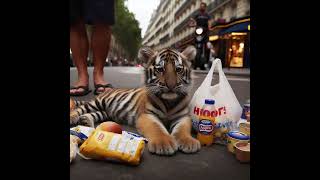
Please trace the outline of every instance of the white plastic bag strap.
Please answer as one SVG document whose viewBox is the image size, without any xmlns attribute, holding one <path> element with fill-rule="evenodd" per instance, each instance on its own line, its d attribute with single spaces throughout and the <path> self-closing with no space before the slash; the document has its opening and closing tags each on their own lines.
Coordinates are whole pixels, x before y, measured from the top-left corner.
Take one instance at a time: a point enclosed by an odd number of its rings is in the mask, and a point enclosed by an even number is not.
<svg viewBox="0 0 320 180">
<path fill-rule="evenodd" d="M 220 83 L 219 87 L 221 88 L 221 92 L 225 94 L 228 94 L 228 96 L 232 96 L 232 98 L 237 99 L 228 81 L 228 80 L 223 71 L 221 61 L 220 59 L 216 59 L 216 63 L 215 67 L 218 68 L 219 78 L 219 85 Z M 211 81 L 210 82 L 211 84 Z"/>
<path fill-rule="evenodd" d="M 212 76 L 214 69 L 216 63 L 214 59 L 211 67 L 207 75 L 200 86 L 199 85 L 199 89 L 204 86 L 208 86 L 206 85 L 211 84 L 212 80 Z"/>
<path fill-rule="evenodd" d="M 213 59 L 212 65 L 206 77 L 200 86 L 200 87 L 204 86 L 208 87 L 211 86 L 214 70 L 216 69 L 215 67 L 219 68 L 218 69 L 219 77 L 219 83 L 221 82 L 222 78 L 223 71 L 222 69 L 221 60 L 219 59 L 215 59 L 214 61 Z"/>
<path fill-rule="evenodd" d="M 224 73 L 222 68 L 222 64 L 220 59 L 215 60 L 218 61 L 215 63 L 217 63 L 216 67 L 218 68 L 219 78 L 219 84 L 223 84 L 228 83 L 228 81 Z"/>
</svg>

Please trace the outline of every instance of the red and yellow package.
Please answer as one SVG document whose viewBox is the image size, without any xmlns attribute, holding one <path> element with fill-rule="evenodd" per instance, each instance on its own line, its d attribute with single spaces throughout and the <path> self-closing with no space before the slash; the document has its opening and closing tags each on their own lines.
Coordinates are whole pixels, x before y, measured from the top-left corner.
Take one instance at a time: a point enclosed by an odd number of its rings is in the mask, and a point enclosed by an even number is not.
<svg viewBox="0 0 320 180">
<path fill-rule="evenodd" d="M 133 136 L 127 133 L 119 134 L 99 130 L 95 130 L 85 142 L 81 145 L 80 149 L 80 153 L 84 156 L 88 158 L 96 159 L 101 160 L 114 160 L 127 163 L 133 165 L 137 165 L 140 163 L 140 159 L 143 153 L 145 147 L 145 143 L 143 139 Z"/>
</svg>

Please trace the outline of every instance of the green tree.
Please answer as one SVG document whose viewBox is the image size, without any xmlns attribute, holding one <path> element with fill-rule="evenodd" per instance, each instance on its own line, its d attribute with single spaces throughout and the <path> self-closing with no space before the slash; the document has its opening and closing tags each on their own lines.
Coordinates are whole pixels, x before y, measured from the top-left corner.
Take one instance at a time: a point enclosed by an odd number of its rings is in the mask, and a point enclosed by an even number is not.
<svg viewBox="0 0 320 180">
<path fill-rule="evenodd" d="M 138 50 L 141 44 L 142 39 L 141 34 L 141 30 L 139 27 L 139 23 L 135 18 L 133 13 L 129 12 L 128 8 L 124 5 L 127 0 L 116 0 L 115 9 L 115 19 L 116 21 L 114 26 L 113 27 L 113 33 L 115 37 L 119 42 L 119 43 L 128 53 L 130 59 L 134 59 L 137 55 Z"/>
</svg>

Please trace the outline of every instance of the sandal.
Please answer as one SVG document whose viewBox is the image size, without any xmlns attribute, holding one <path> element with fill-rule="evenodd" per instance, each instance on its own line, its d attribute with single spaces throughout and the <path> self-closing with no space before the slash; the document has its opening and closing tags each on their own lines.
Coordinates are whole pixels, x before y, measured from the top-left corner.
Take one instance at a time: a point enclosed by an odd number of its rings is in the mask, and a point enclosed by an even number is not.
<svg viewBox="0 0 320 180">
<path fill-rule="evenodd" d="M 83 91 L 79 92 L 70 93 L 70 96 L 84 96 L 91 92 L 91 90 L 89 90 L 89 86 L 88 85 L 86 86 L 81 86 L 71 87 L 70 90 L 75 89 L 83 89 Z"/>
<path fill-rule="evenodd" d="M 100 84 L 96 84 L 94 85 L 95 87 L 94 94 L 97 95 L 98 95 L 104 92 L 105 91 L 101 91 L 101 92 L 97 90 L 100 88 L 104 88 L 104 89 L 108 88 L 112 88 L 114 87 L 110 84 L 104 84 L 106 85 Z"/>
</svg>

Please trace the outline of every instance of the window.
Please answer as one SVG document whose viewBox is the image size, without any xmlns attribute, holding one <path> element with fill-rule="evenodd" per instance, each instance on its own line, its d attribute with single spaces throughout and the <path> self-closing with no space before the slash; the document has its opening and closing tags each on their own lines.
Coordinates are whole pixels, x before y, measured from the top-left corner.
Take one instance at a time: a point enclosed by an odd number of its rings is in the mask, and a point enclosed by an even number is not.
<svg viewBox="0 0 320 180">
<path fill-rule="evenodd" d="M 231 18 L 236 18 L 237 16 L 237 3 L 233 3 L 235 4 L 232 4 L 231 9 L 232 13 L 231 11 Z"/>
</svg>

